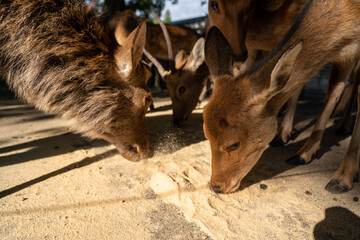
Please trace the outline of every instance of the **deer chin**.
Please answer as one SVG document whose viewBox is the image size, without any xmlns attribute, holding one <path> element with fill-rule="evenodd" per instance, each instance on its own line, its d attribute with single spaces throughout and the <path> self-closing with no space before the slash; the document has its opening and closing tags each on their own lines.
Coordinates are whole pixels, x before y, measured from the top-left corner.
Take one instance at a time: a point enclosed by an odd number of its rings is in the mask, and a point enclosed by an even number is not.
<svg viewBox="0 0 360 240">
<path fill-rule="evenodd" d="M 230 187 L 231 188 L 225 190 L 223 193 L 225 194 L 232 193 L 238 190 L 241 184 L 241 180 L 243 180 L 241 179 L 233 182 L 235 182 L 235 184 Z"/>
</svg>

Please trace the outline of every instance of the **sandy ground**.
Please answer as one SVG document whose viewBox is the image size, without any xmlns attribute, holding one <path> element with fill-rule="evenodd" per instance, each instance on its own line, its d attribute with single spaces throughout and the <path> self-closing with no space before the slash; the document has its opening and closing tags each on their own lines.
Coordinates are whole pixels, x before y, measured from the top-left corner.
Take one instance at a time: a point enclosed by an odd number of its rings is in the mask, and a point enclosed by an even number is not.
<svg viewBox="0 0 360 240">
<path fill-rule="evenodd" d="M 171 126 L 171 106 L 168 98 L 155 98 L 155 110 L 147 115 L 148 132 L 154 149 L 154 156 L 137 163 L 130 162 L 122 158 L 112 146 L 103 141 L 89 141 L 69 131 L 70 123 L 53 116 L 44 114 L 16 100 L 2 98 L 0 108 L 0 239 L 196 239 L 360 239 L 360 202 L 355 202 L 354 197 L 360 198 L 360 184 L 356 183 L 349 193 L 338 195 L 329 194 L 324 188 L 341 161 L 347 148 L 350 138 L 335 135 L 334 121 L 330 121 L 317 159 L 310 164 L 296 167 L 287 165 L 284 161 L 297 151 L 310 133 L 313 120 L 320 109 L 323 93 L 308 88 L 304 98 L 299 104 L 295 124 L 296 131 L 287 146 L 267 149 L 259 162 L 245 179 L 240 190 L 230 195 L 218 195 L 209 190 L 211 157 L 209 144 L 202 133 L 202 108 L 196 110 L 184 128 L 178 129 Z M 319 96 L 308 100 L 306 95 Z M 264 183 L 268 188 L 259 188 Z"/>
</svg>

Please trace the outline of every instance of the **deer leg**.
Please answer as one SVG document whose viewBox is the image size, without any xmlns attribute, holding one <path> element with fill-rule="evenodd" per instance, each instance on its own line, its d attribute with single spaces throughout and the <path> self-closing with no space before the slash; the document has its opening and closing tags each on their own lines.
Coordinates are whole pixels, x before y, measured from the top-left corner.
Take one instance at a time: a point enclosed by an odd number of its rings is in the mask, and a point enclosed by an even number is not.
<svg viewBox="0 0 360 240">
<path fill-rule="evenodd" d="M 345 111 L 350 101 L 352 91 L 354 90 L 353 88 L 354 86 L 354 75 L 356 71 L 357 65 L 356 63 L 351 71 L 350 77 L 348 79 L 348 85 L 346 86 L 331 116 L 332 117 L 334 117 Z M 355 91 L 356 92 L 357 91 L 357 87 L 355 87 Z M 357 99 L 351 99 L 355 101 Z"/>
<path fill-rule="evenodd" d="M 321 140 L 323 136 L 324 130 L 332 112 L 344 88 L 347 77 L 351 68 L 352 64 L 348 64 L 342 65 L 333 64 L 332 72 L 331 73 L 324 106 L 320 115 L 317 120 L 310 136 L 307 140 L 303 147 L 299 150 L 295 156 L 287 160 L 288 164 L 295 165 L 305 164 L 310 162 L 314 154 L 319 148 Z"/>
<path fill-rule="evenodd" d="M 300 94 L 300 92 L 296 92 L 293 97 L 291 97 L 287 104 L 287 107 L 282 123 L 280 127 L 277 135 L 271 143 L 271 145 L 275 147 L 280 146 L 281 146 L 287 143 L 289 137 L 292 131 L 294 117 L 297 104 Z"/>
<path fill-rule="evenodd" d="M 349 86 L 351 89 L 351 93 L 348 101 L 347 106 L 340 123 L 338 128 L 337 131 L 338 134 L 346 135 L 350 135 L 351 131 L 350 127 L 351 123 L 351 114 L 354 107 L 355 102 L 358 89 L 357 90 L 359 83 L 360 79 L 357 75 L 357 73 L 360 69 L 360 62 L 358 62 L 358 63 L 354 69 L 353 80 L 351 84 Z"/>
<path fill-rule="evenodd" d="M 340 98 L 338 103 L 333 112 L 331 117 L 334 117 L 340 114 L 341 113 L 345 112 L 348 105 L 350 101 L 351 95 L 353 89 L 354 83 L 349 81 L 349 82 L 348 86 L 346 86 L 341 97 Z M 357 87 L 356 90 L 357 92 Z"/>
<path fill-rule="evenodd" d="M 326 185 L 325 189 L 333 193 L 343 193 L 348 191 L 352 188 L 354 179 L 359 172 L 359 164 L 360 152 L 359 150 L 360 142 L 360 87 L 358 80 L 358 95 L 357 99 L 358 103 L 358 108 L 356 120 L 355 125 L 349 147 L 343 160 L 339 167 L 336 171 L 332 180 Z M 359 177 L 357 181 L 360 181 Z"/>
</svg>

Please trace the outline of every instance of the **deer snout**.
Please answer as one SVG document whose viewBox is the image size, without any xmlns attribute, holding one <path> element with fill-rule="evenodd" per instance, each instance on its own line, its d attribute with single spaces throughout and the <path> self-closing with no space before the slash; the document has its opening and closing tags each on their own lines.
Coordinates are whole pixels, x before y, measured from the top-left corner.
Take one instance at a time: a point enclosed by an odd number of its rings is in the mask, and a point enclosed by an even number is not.
<svg viewBox="0 0 360 240">
<path fill-rule="evenodd" d="M 182 126 L 184 122 L 188 119 L 188 115 L 184 115 L 182 118 L 176 117 L 173 118 L 173 124 L 178 127 Z"/>
<path fill-rule="evenodd" d="M 215 192 L 216 193 L 221 193 L 220 187 L 218 186 L 214 186 L 216 187 L 211 186 L 211 190 Z"/>
<path fill-rule="evenodd" d="M 214 182 L 210 181 L 210 187 L 213 192 L 218 193 L 226 194 L 234 192 L 238 190 L 240 186 L 241 180 L 235 179 L 233 179 L 229 182 L 231 183 L 223 182 Z"/>
<path fill-rule="evenodd" d="M 144 158 L 149 154 L 150 150 L 150 144 L 148 140 L 143 144 L 134 144 L 132 145 L 127 143 L 123 144 L 115 144 L 116 147 L 120 154 L 126 159 L 132 161 L 137 161 L 142 158 Z"/>
<path fill-rule="evenodd" d="M 177 119 L 173 119 L 173 124 L 178 127 L 180 127 L 180 121 Z"/>
<path fill-rule="evenodd" d="M 134 151 L 133 152 L 138 154 L 140 158 L 144 158 L 149 154 L 150 150 L 150 145 L 148 141 L 147 142 L 144 146 L 142 146 L 138 144 L 134 144 L 131 148 L 130 146 L 130 151 Z"/>
</svg>

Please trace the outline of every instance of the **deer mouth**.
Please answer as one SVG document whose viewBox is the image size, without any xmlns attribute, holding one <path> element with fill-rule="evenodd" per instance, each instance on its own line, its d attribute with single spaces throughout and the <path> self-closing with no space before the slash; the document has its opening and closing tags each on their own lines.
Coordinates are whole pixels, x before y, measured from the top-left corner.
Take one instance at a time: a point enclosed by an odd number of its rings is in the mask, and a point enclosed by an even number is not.
<svg viewBox="0 0 360 240">
<path fill-rule="evenodd" d="M 231 188 L 227 193 L 232 193 L 238 190 L 241 184 L 241 180 L 242 179 L 238 180 L 234 186 L 232 187 Z"/>
<path fill-rule="evenodd" d="M 184 115 L 182 118 L 182 119 L 179 120 L 178 118 L 174 118 L 173 121 L 174 125 L 177 127 L 181 127 L 188 118 L 188 115 Z"/>
</svg>

